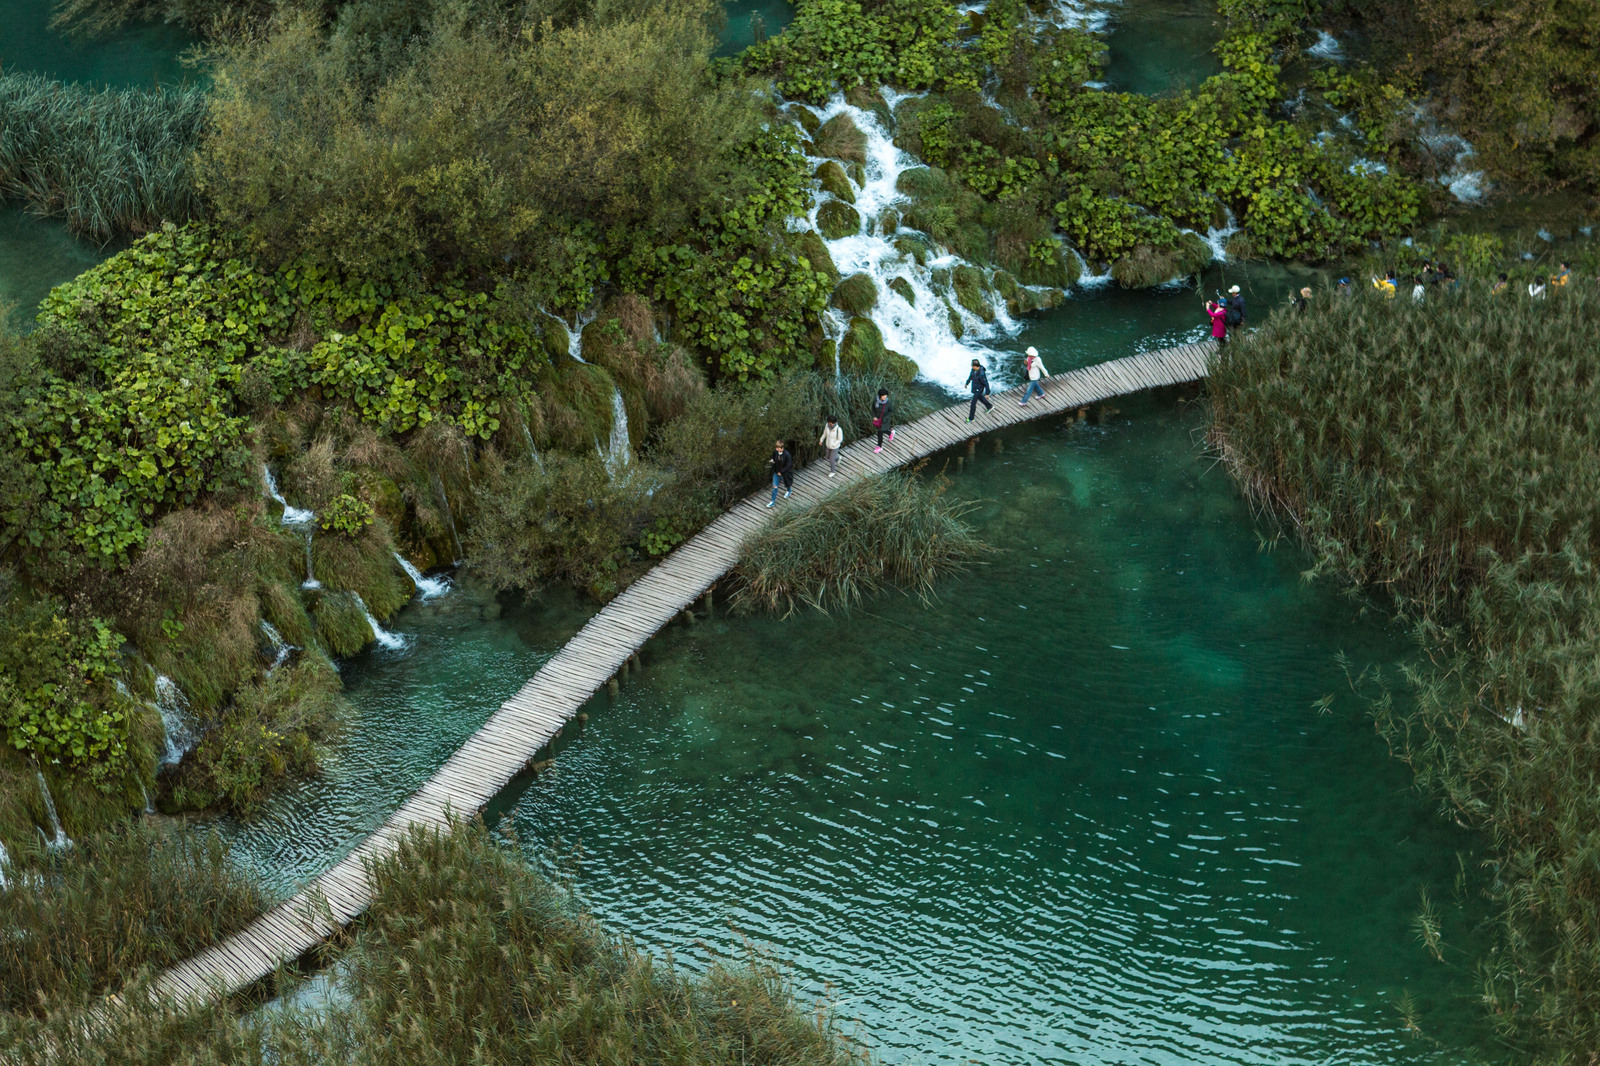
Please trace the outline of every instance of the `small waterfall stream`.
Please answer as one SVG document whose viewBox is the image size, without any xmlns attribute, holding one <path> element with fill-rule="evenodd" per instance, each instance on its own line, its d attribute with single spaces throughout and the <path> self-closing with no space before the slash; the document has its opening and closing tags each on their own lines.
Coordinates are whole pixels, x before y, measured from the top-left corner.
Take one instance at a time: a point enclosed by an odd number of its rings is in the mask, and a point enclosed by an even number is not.
<svg viewBox="0 0 1600 1066">
<path fill-rule="evenodd" d="M 282 494 L 274 476 L 267 464 L 262 464 L 263 481 L 267 495 L 283 507 L 282 522 L 286 525 L 300 526 L 309 524 L 315 517 L 314 512 L 298 508 L 288 503 Z"/>
<path fill-rule="evenodd" d="M 52 832 L 54 837 L 46 837 L 47 846 L 55 851 L 73 846 L 72 842 L 65 832 L 59 818 L 53 798 L 42 772 L 35 771 Z"/>
<path fill-rule="evenodd" d="M 393 556 L 416 587 L 418 597 L 422 600 L 428 600 L 447 593 L 451 588 L 451 582 L 445 577 L 434 578 L 426 576 L 415 566 L 396 551 Z"/>
<path fill-rule="evenodd" d="M 435 472 L 432 477 L 433 483 L 451 532 L 456 554 L 453 564 L 459 566 L 463 560 L 464 555 L 451 508 L 442 480 L 439 474 Z"/>
<path fill-rule="evenodd" d="M 260 628 L 267 639 L 274 652 L 274 660 L 266 669 L 266 673 L 270 674 L 285 662 L 295 647 L 287 643 L 278 630 L 268 621 L 262 619 L 259 623 Z"/>
<path fill-rule="evenodd" d="M 6 875 L 6 870 L 10 864 L 10 857 L 3 843 L 0 843 L 0 893 L 8 890 L 10 883 Z"/>
<path fill-rule="evenodd" d="M 157 698 L 155 704 L 164 726 L 166 751 L 162 761 L 163 766 L 176 765 L 196 741 L 194 726 L 186 699 L 176 682 L 167 675 L 157 675 L 155 682 Z"/>
<path fill-rule="evenodd" d="M 597 440 L 596 445 L 613 479 L 626 468 L 631 461 L 630 438 L 626 408 L 623 396 L 619 388 L 614 388 L 613 401 L 613 421 L 608 446 L 601 450 Z"/>
<path fill-rule="evenodd" d="M 375 641 L 381 646 L 390 650 L 402 650 L 409 646 L 409 639 L 405 636 L 387 631 L 370 612 L 361 596 L 352 590 L 349 594 L 360 609 L 373 632 Z"/>
</svg>

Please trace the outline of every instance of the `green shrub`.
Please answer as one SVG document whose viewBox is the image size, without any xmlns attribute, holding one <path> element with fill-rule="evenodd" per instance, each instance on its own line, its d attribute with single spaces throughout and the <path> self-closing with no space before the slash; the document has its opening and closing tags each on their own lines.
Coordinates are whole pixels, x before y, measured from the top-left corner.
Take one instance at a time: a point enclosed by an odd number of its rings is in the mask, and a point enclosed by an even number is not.
<svg viewBox="0 0 1600 1066">
<path fill-rule="evenodd" d="M 970 566 L 990 550 L 961 519 L 974 506 L 949 499 L 947 483 L 907 473 L 888 473 L 852 483 L 829 495 L 823 503 L 803 511 L 785 513 L 744 545 L 736 573 L 741 582 L 732 601 L 737 609 L 761 609 L 788 616 L 804 604 L 823 611 L 851 609 L 877 593 L 894 587 L 928 601 L 939 578 Z"/>
<path fill-rule="evenodd" d="M 376 518 L 372 506 L 361 499 L 345 493 L 337 497 L 318 514 L 318 521 L 321 528 L 350 538 L 360 537 Z"/>
</svg>

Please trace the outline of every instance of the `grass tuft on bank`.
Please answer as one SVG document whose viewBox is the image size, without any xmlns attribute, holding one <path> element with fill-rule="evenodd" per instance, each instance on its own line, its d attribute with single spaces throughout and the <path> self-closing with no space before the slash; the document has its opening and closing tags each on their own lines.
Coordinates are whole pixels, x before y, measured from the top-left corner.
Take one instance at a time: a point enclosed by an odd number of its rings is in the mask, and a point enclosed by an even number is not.
<svg viewBox="0 0 1600 1066">
<path fill-rule="evenodd" d="M 1312 570 L 1385 595 L 1399 615 L 1414 623 L 1427 660 L 1402 671 L 1407 698 L 1397 699 L 1389 678 L 1366 676 L 1379 730 L 1454 818 L 1487 830 L 1496 844 L 1490 891 L 1500 905 L 1498 949 L 1480 962 L 1484 1002 L 1507 1031 L 1533 1044 L 1538 1062 L 1588 1061 L 1600 1037 L 1600 819 L 1593 797 L 1600 774 L 1600 574 L 1593 562 L 1600 535 L 1595 502 L 1600 493 L 1600 293 L 1577 280 L 1539 300 L 1473 283 L 1430 290 L 1425 304 L 1367 294 L 1317 300 L 1304 315 L 1283 311 L 1221 352 L 1211 377 L 1211 443 L 1250 494 L 1303 538 L 1318 560 Z"/>
</svg>

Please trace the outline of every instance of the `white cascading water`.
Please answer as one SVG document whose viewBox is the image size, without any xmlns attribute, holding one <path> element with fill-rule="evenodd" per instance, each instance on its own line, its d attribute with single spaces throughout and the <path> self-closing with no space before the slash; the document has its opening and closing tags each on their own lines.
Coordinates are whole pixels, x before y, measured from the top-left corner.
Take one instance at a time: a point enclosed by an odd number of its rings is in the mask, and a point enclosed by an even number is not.
<svg viewBox="0 0 1600 1066">
<path fill-rule="evenodd" d="M 614 388 L 613 401 L 613 422 L 607 448 L 600 452 L 610 474 L 614 477 L 625 469 L 631 460 L 630 439 L 626 407 L 620 388 Z"/>
<path fill-rule="evenodd" d="M 381 646 L 390 650 L 401 650 L 407 647 L 409 642 L 407 637 L 386 631 L 368 609 L 360 595 L 351 591 L 349 594 L 363 613 L 365 618 L 373 632 L 375 641 Z"/>
<path fill-rule="evenodd" d="M 425 575 L 415 566 L 395 551 L 394 557 L 403 570 L 415 585 L 418 597 L 424 601 L 447 593 L 452 587 L 447 577 L 431 578 Z"/>
<path fill-rule="evenodd" d="M 52 796 L 42 772 L 35 772 L 38 781 L 53 837 L 46 837 L 46 843 L 49 848 L 57 850 L 72 847 L 72 841 L 66 834 L 58 815 Z"/>
<path fill-rule="evenodd" d="M 914 360 L 924 378 L 954 391 L 962 388 L 974 355 L 985 357 L 995 354 L 983 341 L 1016 334 L 1022 325 L 1008 314 L 1003 299 L 990 292 L 996 319 L 991 323 L 959 306 L 953 293 L 936 290 L 931 276 L 936 269 L 952 269 L 966 262 L 952 253 L 930 258 L 925 266 L 894 249 L 893 237 L 877 233 L 879 216 L 888 208 L 906 200 L 895 187 L 901 173 L 922 164 L 895 146 L 875 114 L 847 104 L 839 94 L 816 114 L 824 122 L 846 113 L 866 137 L 865 184 L 857 190 L 855 208 L 863 219 L 862 232 L 825 242 L 842 278 L 865 272 L 876 282 L 879 300 L 868 316 L 882 333 L 885 346 Z M 830 308 L 825 318 L 831 335 L 841 339 L 848 326 L 848 315 Z M 915 295 L 914 306 L 887 286 L 894 277 L 904 277 Z M 953 337 L 946 300 L 963 322 L 963 340 Z M 809 227 L 815 230 L 817 208 L 831 195 L 824 193 L 808 215 Z M 824 158 L 810 157 L 811 167 L 822 165 Z M 891 107 L 906 97 L 890 96 Z"/>
<path fill-rule="evenodd" d="M 6 876 L 5 870 L 11 865 L 9 855 L 2 842 L 0 843 L 0 892 L 8 890 L 10 883 Z"/>
<path fill-rule="evenodd" d="M 178 764 L 196 740 L 194 726 L 186 699 L 176 682 L 166 675 L 157 675 L 155 680 L 156 700 L 155 706 L 164 724 L 166 751 L 161 762 L 165 766 Z"/>
<path fill-rule="evenodd" d="M 434 472 L 433 482 L 443 510 L 451 531 L 456 554 L 453 564 L 459 566 L 462 561 L 463 554 L 452 511 L 440 476 Z"/>
<path fill-rule="evenodd" d="M 283 664 L 294 650 L 294 646 L 287 643 L 277 629 L 263 618 L 259 623 L 260 627 L 267 639 L 274 652 L 274 660 L 265 672 L 269 674 Z"/>
<path fill-rule="evenodd" d="M 305 545 L 306 577 L 301 587 L 305 589 L 318 589 L 323 587 L 314 574 L 312 543 L 313 535 L 309 524 L 305 530 L 304 541 Z"/>
<path fill-rule="evenodd" d="M 268 466 L 263 463 L 262 470 L 264 486 L 269 497 L 279 503 L 283 508 L 281 520 L 283 524 L 297 526 L 307 525 L 314 520 L 315 514 L 310 511 L 294 507 L 287 502 L 281 493 L 275 478 Z"/>
</svg>

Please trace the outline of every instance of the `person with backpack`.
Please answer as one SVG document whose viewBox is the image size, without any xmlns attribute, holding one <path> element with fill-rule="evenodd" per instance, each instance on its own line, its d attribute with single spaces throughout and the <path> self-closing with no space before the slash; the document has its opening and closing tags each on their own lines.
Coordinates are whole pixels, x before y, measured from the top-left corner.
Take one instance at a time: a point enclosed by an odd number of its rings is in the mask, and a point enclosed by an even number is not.
<svg viewBox="0 0 1600 1066">
<path fill-rule="evenodd" d="M 832 478 L 837 475 L 838 465 L 838 454 L 843 442 L 844 436 L 843 430 L 836 417 L 830 414 L 827 419 L 818 444 L 824 448 L 829 465 L 828 477 Z"/>
<path fill-rule="evenodd" d="M 974 357 L 971 365 L 971 369 L 965 383 L 971 389 L 971 401 L 969 405 L 969 414 L 966 420 L 969 424 L 974 421 L 977 404 L 981 401 L 987 411 L 992 411 L 992 405 L 987 398 L 990 388 L 986 372 L 980 361 Z"/>
<path fill-rule="evenodd" d="M 1229 288 L 1227 297 L 1223 302 L 1226 315 L 1226 324 L 1229 330 L 1237 330 L 1245 324 L 1246 310 L 1245 301 L 1239 286 L 1234 285 Z"/>
<path fill-rule="evenodd" d="M 877 433 L 877 441 L 873 452 L 877 453 L 882 451 L 886 431 L 891 444 L 895 436 L 891 421 L 892 408 L 887 388 L 880 388 L 877 398 L 871 409 L 872 423 Z"/>
<path fill-rule="evenodd" d="M 1049 376 L 1049 372 L 1044 366 L 1036 349 L 1030 346 L 1026 351 L 1025 367 L 1028 385 L 1023 398 L 1019 402 L 1019 406 L 1026 406 L 1030 398 L 1036 394 L 1043 399 L 1044 393 L 1041 378 Z"/>
<path fill-rule="evenodd" d="M 792 494 L 793 470 L 793 455 L 786 450 L 785 441 L 779 440 L 775 442 L 773 454 L 769 460 L 769 465 L 772 470 L 772 492 L 770 501 L 766 506 L 770 508 L 776 505 L 780 485 L 784 488 L 783 496 L 786 500 Z"/>
</svg>

